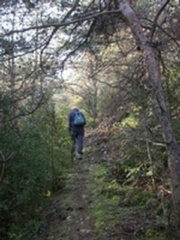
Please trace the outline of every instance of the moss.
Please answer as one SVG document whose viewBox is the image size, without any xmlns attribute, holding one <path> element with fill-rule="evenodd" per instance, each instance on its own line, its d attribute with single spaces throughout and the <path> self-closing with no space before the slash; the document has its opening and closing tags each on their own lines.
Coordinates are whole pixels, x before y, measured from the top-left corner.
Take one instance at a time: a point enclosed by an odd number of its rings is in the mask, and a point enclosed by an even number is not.
<svg viewBox="0 0 180 240">
<path fill-rule="evenodd" d="M 91 211 L 91 214 L 93 211 L 94 219 L 94 227 L 96 232 L 100 239 L 104 238 L 106 234 L 105 228 L 106 229 L 110 229 L 113 224 L 117 221 L 118 221 L 119 213 L 117 210 L 119 203 L 120 199 L 119 194 L 120 188 L 116 181 L 111 181 L 109 182 L 107 175 L 107 168 L 104 166 L 96 164 L 90 167 L 90 172 L 91 180 L 88 186 L 88 188 L 92 193 L 93 191 L 93 200 L 90 207 Z"/>
<path fill-rule="evenodd" d="M 164 212 L 162 202 L 158 207 L 156 211 L 156 213 L 158 216 L 162 216 L 163 214 L 163 210 Z"/>
<path fill-rule="evenodd" d="M 145 235 L 146 239 L 153 240 L 164 240 L 164 235 L 161 233 L 153 229 L 148 229 L 147 231 L 146 229 Z"/>
<path fill-rule="evenodd" d="M 123 202 L 125 206 L 145 206 L 147 202 L 148 201 L 150 200 L 148 199 L 155 198 L 155 195 L 151 193 L 147 192 L 143 192 L 137 189 L 127 189 L 127 191 L 125 195 L 124 200 Z"/>
</svg>

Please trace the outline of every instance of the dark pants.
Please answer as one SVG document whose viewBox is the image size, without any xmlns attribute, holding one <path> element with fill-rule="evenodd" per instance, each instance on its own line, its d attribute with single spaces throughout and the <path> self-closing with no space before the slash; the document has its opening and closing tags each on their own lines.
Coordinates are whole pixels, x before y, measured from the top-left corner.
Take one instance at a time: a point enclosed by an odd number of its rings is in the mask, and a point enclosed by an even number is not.
<svg viewBox="0 0 180 240">
<path fill-rule="evenodd" d="M 84 131 L 79 132 L 77 131 L 73 131 L 71 134 L 71 136 L 72 140 L 76 147 L 77 152 L 80 154 L 84 153 L 83 152 L 83 143 Z"/>
</svg>

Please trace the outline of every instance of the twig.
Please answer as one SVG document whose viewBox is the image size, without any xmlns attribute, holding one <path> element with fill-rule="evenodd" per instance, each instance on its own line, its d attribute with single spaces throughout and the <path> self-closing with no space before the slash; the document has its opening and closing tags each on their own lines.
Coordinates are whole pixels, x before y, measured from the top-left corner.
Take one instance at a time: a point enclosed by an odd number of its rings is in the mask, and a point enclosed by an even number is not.
<svg viewBox="0 0 180 240">
<path fill-rule="evenodd" d="M 170 1 L 171 0 L 166 0 L 165 2 L 160 8 L 156 16 L 155 17 L 154 22 L 152 27 L 151 36 L 151 41 L 152 41 L 154 33 L 156 29 L 158 19 L 164 9 L 168 4 Z"/>
<path fill-rule="evenodd" d="M 14 154 L 14 152 L 13 152 L 7 157 L 6 158 L 1 150 L 0 153 L 0 154 L 2 158 L 2 160 L 0 160 L 1 163 L 2 161 L 2 165 L 0 177 L 0 183 L 4 182 L 3 181 L 5 169 L 6 162 L 11 159 Z"/>
</svg>

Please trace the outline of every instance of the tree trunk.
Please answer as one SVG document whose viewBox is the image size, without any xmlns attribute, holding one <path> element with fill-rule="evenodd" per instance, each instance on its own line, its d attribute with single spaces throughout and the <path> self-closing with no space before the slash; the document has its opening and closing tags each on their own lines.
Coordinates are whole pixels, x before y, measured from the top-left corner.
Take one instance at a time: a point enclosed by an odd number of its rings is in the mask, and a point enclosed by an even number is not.
<svg viewBox="0 0 180 240">
<path fill-rule="evenodd" d="M 137 16 L 127 0 L 119 0 L 119 8 L 121 12 L 128 24 L 134 36 L 143 49 L 146 56 L 146 62 L 148 70 L 150 82 L 152 87 L 153 95 L 153 101 L 156 112 L 163 131 L 163 135 L 166 146 L 169 159 L 169 164 L 171 179 L 171 185 L 173 204 L 173 220 L 176 224 L 180 224 L 180 149 L 177 141 L 173 132 L 172 125 L 166 103 L 162 86 L 160 74 L 159 62 L 157 58 L 156 54 L 154 50 L 148 41 L 148 39 L 144 33 L 137 17 Z"/>
</svg>

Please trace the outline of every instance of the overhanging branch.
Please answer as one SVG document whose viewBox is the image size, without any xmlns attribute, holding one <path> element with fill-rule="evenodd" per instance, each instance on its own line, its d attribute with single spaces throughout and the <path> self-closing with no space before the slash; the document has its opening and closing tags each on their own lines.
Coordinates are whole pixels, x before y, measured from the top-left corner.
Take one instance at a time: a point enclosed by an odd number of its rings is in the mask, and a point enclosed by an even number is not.
<svg viewBox="0 0 180 240">
<path fill-rule="evenodd" d="M 71 21 L 64 21 L 64 18 L 61 22 L 57 23 L 43 24 L 44 25 L 35 26 L 27 28 L 16 30 L 10 31 L 3 35 L 0 35 L 1 38 L 7 36 L 17 33 L 21 33 L 26 32 L 32 30 L 42 29 L 49 28 L 53 28 L 65 26 L 71 25 L 77 23 L 83 22 L 84 21 L 91 20 L 98 17 L 107 14 L 112 14 L 121 12 L 118 10 L 112 10 L 110 11 L 106 11 L 100 12 L 93 14 L 88 15 L 83 17 L 78 18 Z"/>
</svg>

